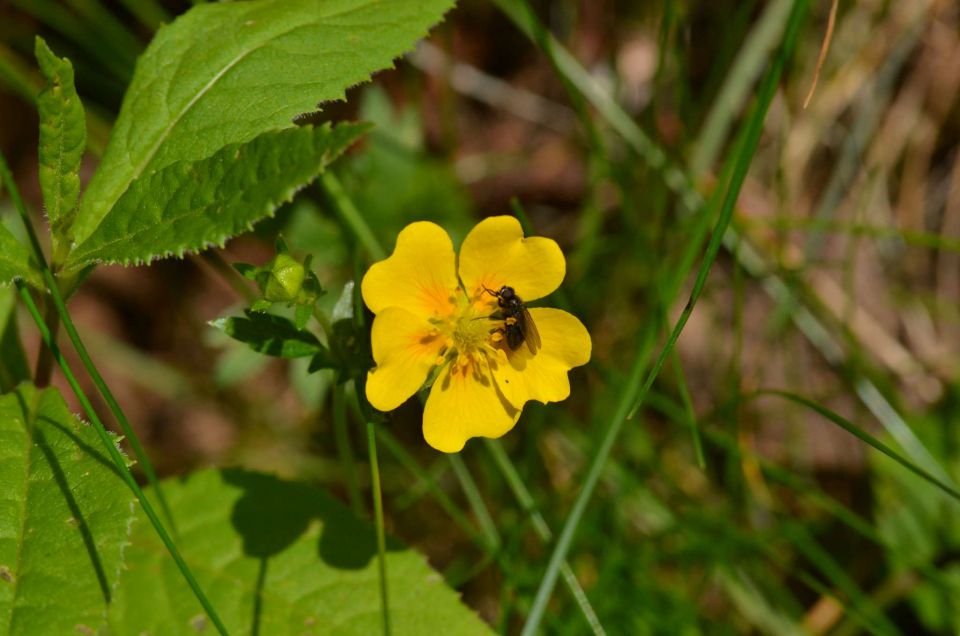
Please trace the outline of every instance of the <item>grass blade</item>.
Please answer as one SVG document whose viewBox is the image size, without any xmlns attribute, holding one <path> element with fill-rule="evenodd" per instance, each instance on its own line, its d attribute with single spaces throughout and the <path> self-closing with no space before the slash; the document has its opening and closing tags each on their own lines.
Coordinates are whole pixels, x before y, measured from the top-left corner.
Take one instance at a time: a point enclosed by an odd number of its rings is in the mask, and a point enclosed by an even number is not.
<svg viewBox="0 0 960 636">
<path fill-rule="evenodd" d="M 533 498 L 499 440 L 493 439 L 484 439 L 487 448 L 515 496 L 522 509 L 529 517 L 537 534 L 545 544 L 553 540 L 553 534 L 543 516 L 537 508 Z M 597 615 L 568 562 L 564 561 L 561 567 L 561 576 L 581 610 L 595 636 L 604 636 L 606 633 Z"/>
<path fill-rule="evenodd" d="M 767 395 L 778 396 L 810 409 L 827 419 L 906 468 L 943 491 L 960 502 L 960 491 L 945 483 L 913 462 L 905 458 L 871 435 L 842 416 L 803 396 L 787 391 L 767 389 L 755 392 L 752 397 L 757 397 Z"/>
<path fill-rule="evenodd" d="M 634 395 L 633 382 L 628 382 L 616 414 L 594 458 L 583 487 L 568 517 L 542 580 L 526 623 L 522 632 L 522 636 L 533 636 L 538 630 L 557 579 L 561 565 L 566 558 L 587 503 L 591 499 L 600 475 L 624 421 L 636 412 L 665 362 L 691 314 L 706 282 L 707 277 L 720 248 L 742 185 L 759 141 L 768 108 L 778 85 L 783 70 L 795 47 L 808 4 L 807 0 L 796 0 L 793 5 L 782 44 L 759 88 L 755 107 L 746 122 L 743 134 L 744 142 L 738 154 L 718 218 L 687 304 L 639 391 Z M 632 380 L 641 376 L 644 356 L 638 355 L 630 375 Z"/>
</svg>

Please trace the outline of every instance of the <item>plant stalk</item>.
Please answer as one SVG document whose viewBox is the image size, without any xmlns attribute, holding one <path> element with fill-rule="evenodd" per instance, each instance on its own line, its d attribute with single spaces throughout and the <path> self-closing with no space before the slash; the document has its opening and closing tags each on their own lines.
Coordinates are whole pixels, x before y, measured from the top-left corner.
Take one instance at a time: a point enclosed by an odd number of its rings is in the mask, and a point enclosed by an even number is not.
<svg viewBox="0 0 960 636">
<path fill-rule="evenodd" d="M 383 622 L 383 636 L 390 636 L 391 630 L 388 589 L 384 519 L 380 475 L 377 452 L 375 424 L 369 419 L 366 423 L 366 427 L 371 475 L 371 481 L 377 540 L 381 607 Z"/>
<path fill-rule="evenodd" d="M 55 342 L 32 298 L 26 284 L 18 280 L 16 286 L 24 303 L 36 324 L 43 340 L 61 369 L 63 374 L 97 433 L 122 478 L 137 498 L 142 508 L 179 569 L 221 636 L 227 636 L 228 632 L 172 540 L 155 511 L 131 473 L 113 440 L 110 436 Z"/>
<path fill-rule="evenodd" d="M 54 366 L 54 360 L 51 351 L 45 344 L 41 344 L 38 354 L 34 376 L 34 383 L 38 388 L 43 388 L 49 385 L 51 379 Z M 47 298 L 45 304 L 45 308 L 43 319 L 54 341 L 56 341 L 60 325 L 60 318 L 55 306 L 51 299 Z"/>
<path fill-rule="evenodd" d="M 44 343 L 51 353 L 94 426 L 124 480 L 134 493 L 148 518 L 207 614 L 222 635 L 226 636 L 228 632 L 182 557 L 149 500 L 137 483 L 125 461 L 108 433 L 62 354 L 23 281 L 15 281 L 20 295 L 36 323 Z M 85 367 L 120 424 L 157 495 L 166 514 L 172 523 L 172 516 L 163 496 L 154 470 L 129 422 L 93 363 L 76 330 L 59 290 L 58 285 L 44 255 L 40 242 L 29 218 L 26 208 L 3 156 L 0 153 L 0 174 L 20 215 L 49 293 L 60 319 Z"/>
</svg>

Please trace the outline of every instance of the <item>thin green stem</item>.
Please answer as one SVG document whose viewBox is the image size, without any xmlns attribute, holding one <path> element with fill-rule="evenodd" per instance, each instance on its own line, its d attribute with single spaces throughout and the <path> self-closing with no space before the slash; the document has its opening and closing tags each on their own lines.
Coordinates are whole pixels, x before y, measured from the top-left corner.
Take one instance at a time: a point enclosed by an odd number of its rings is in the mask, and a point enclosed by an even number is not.
<svg viewBox="0 0 960 636">
<path fill-rule="evenodd" d="M 73 323 L 53 274 L 48 265 L 38 238 L 30 221 L 26 208 L 3 156 L 0 153 L 0 175 L 20 215 L 52 301 L 79 357 L 119 423 L 154 490 L 173 529 L 173 518 L 162 494 L 158 478 L 136 435 L 122 410 L 93 363 Z M 149 501 L 137 483 L 73 374 L 23 282 L 18 280 L 17 286 L 41 333 L 43 341 L 60 367 L 85 411 L 93 422 L 125 481 L 130 486 L 155 529 L 213 623 L 221 634 L 227 634 L 226 629 L 180 554 Z"/>
<path fill-rule="evenodd" d="M 34 376 L 34 384 L 39 387 L 46 387 L 50 382 L 54 366 L 54 361 L 51 353 L 48 347 L 42 344 L 38 353 Z M 47 300 L 44 312 L 44 321 L 51 334 L 52 338 L 56 341 L 60 323 L 59 315 L 54 304 L 49 300 Z"/>
<path fill-rule="evenodd" d="M 636 355 L 624 390 L 621 396 L 613 417 L 610 422 L 585 479 L 583 487 L 572 508 L 556 543 L 533 604 L 522 632 L 522 636 L 532 636 L 537 633 L 548 602 L 573 541 L 577 528 L 596 487 L 611 450 L 629 410 L 633 397 L 640 387 L 654 340 L 655 329 L 649 328 L 646 332 Z"/>
<path fill-rule="evenodd" d="M 689 389 L 679 356 L 675 351 L 672 357 L 674 366 L 678 390 L 684 410 L 684 415 L 690 428 L 695 455 L 698 466 L 702 469 L 706 469 L 706 463 L 703 450 L 700 428 L 697 419 Z"/>
<path fill-rule="evenodd" d="M 79 358 L 119 424 L 155 494 L 166 519 L 174 534 L 178 534 L 174 518 L 164 495 L 154 467 L 127 417 L 90 356 L 73 322 L 64 302 L 50 268 L 44 267 L 43 272 L 45 281 L 50 291 L 51 298 L 61 319 L 64 328 Z"/>
<path fill-rule="evenodd" d="M 626 388 L 623 392 L 614 417 L 593 460 L 583 487 L 569 515 L 552 554 L 521 636 L 533 636 L 538 630 L 561 568 L 573 541 L 574 536 L 624 421 L 635 413 L 648 393 L 683 329 L 704 287 L 712 265 L 716 258 L 733 214 L 734 207 L 759 141 L 767 111 L 774 95 L 784 67 L 792 55 L 809 0 L 796 0 L 793 5 L 781 47 L 760 84 L 755 105 L 747 120 L 743 135 L 744 142 L 735 164 L 712 235 L 686 306 L 642 385 L 635 389 L 645 366 L 645 355 L 637 355 Z"/>
<path fill-rule="evenodd" d="M 252 304 L 257 299 L 257 295 L 240 273 L 227 262 L 218 251 L 211 249 L 203 252 L 199 255 L 199 260 L 220 276 L 234 291 L 235 293 L 245 301 Z"/>
<path fill-rule="evenodd" d="M 17 288 L 24 303 L 35 322 L 45 344 L 50 348 L 52 355 L 97 433 L 122 478 L 137 498 L 142 508 L 179 569 L 209 617 L 221 635 L 226 636 L 228 632 L 163 525 L 158 515 L 129 470 L 126 463 L 83 390 L 48 329 L 25 284 L 21 281 L 16 281 Z"/>
<path fill-rule="evenodd" d="M 336 384 L 333 388 L 331 400 L 335 442 L 344 468 L 348 493 L 352 509 L 357 513 L 362 513 L 363 507 L 360 489 L 358 484 L 355 458 L 349 436 L 347 417 L 347 401 L 342 384 Z"/>
<path fill-rule="evenodd" d="M 366 424 L 374 510 L 377 540 L 379 573 L 381 608 L 383 620 L 383 630 L 384 636 L 390 636 L 391 628 L 389 605 L 384 520 L 379 466 L 377 456 L 376 431 L 375 424 L 369 419 Z"/>
<path fill-rule="evenodd" d="M 499 440 L 485 439 L 486 446 L 522 509 L 529 517 L 536 533 L 545 544 L 551 543 L 554 535 L 538 509 L 532 496 Z M 565 583 L 581 610 L 595 636 L 602 636 L 606 633 L 597 615 L 568 562 L 565 560 L 561 566 L 561 575 Z"/>
<path fill-rule="evenodd" d="M 175 535 L 176 526 L 152 464 L 129 421 L 92 360 L 76 329 L 65 303 L 57 282 L 47 262 L 38 238 L 21 197 L 4 158 L 0 154 L 0 174 L 20 215 L 45 282 L 50 300 L 81 361 L 121 428 L 156 495 L 163 511 Z M 56 341 L 54 329 L 49 329 L 52 339 Z"/>
<path fill-rule="evenodd" d="M 460 456 L 455 454 L 449 454 L 447 457 L 470 505 L 487 541 L 493 550 L 499 550 L 502 542 L 499 533 L 474 479 Z"/>
<path fill-rule="evenodd" d="M 490 554 L 493 554 L 494 548 L 488 544 L 486 537 L 478 531 L 462 511 L 439 486 L 436 479 L 416 461 L 393 436 L 387 429 L 381 429 L 378 433 L 379 440 L 393 457 L 405 468 L 424 484 L 425 488 L 433 495 L 437 502 L 461 529 L 473 540 Z"/>
<path fill-rule="evenodd" d="M 328 170 L 323 173 L 320 180 L 323 188 L 332 201 L 339 216 L 355 235 L 360 244 L 364 246 L 374 260 L 383 260 L 386 256 L 386 252 L 368 224 L 354 204 L 344 191 L 342 185 L 333 172 Z"/>
</svg>

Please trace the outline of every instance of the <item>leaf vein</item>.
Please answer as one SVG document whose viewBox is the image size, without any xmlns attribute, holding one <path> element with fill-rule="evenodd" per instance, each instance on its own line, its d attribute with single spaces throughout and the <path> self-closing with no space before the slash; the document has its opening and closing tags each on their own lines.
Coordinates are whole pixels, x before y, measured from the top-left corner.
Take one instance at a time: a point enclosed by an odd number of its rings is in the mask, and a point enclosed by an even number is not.
<svg viewBox="0 0 960 636">
<path fill-rule="evenodd" d="M 32 407 L 29 412 L 24 413 L 25 448 L 24 453 L 24 489 L 23 502 L 21 508 L 21 522 L 19 526 L 19 534 L 13 572 L 13 600 L 17 599 L 19 588 L 23 550 L 25 539 L 28 513 L 27 509 L 28 505 L 31 481 L 29 477 L 31 468 L 31 450 L 33 445 L 32 430 L 35 423 L 34 418 L 37 413 L 40 396 L 40 392 L 35 392 Z M 6 633 L 11 633 L 14 622 L 14 618 L 17 613 L 17 604 L 13 602 L 11 608 Z"/>
</svg>

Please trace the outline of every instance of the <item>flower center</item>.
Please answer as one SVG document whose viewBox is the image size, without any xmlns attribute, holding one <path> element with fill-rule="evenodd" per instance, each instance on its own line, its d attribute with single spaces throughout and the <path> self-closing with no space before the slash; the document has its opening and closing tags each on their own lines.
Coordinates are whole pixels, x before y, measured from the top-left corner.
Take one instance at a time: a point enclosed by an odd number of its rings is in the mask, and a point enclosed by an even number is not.
<svg viewBox="0 0 960 636">
<path fill-rule="evenodd" d="M 484 348 L 490 342 L 490 332 L 493 323 L 484 316 L 478 316 L 468 311 L 457 319 L 452 334 L 453 344 L 459 353 L 470 353 Z"/>
</svg>

